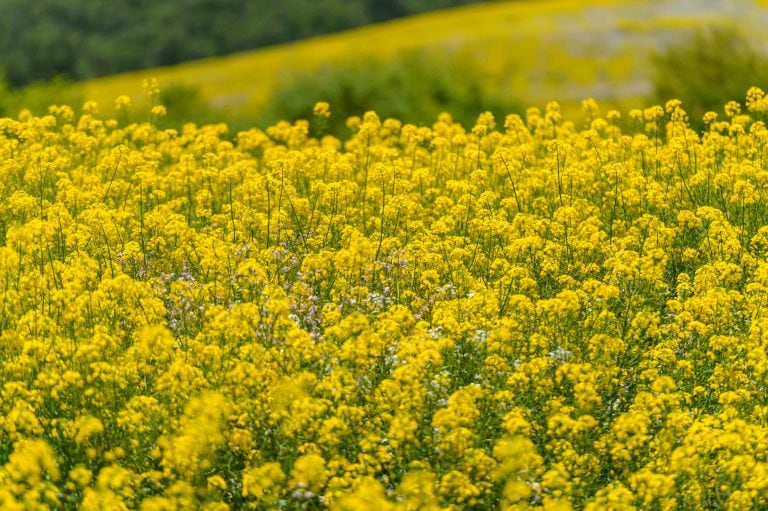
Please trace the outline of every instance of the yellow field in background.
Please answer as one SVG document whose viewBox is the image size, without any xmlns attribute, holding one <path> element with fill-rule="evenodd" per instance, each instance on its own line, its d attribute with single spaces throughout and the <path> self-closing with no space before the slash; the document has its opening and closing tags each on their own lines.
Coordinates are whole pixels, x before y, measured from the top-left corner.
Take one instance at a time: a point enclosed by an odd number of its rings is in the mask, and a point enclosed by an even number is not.
<svg viewBox="0 0 768 511">
<path fill-rule="evenodd" d="M 311 70 L 324 63 L 366 57 L 386 58 L 402 51 L 422 48 L 454 50 L 460 48 L 474 53 L 488 74 L 488 85 L 528 104 L 558 99 L 568 111 L 584 97 L 594 97 L 606 105 L 629 108 L 651 93 L 647 62 L 649 52 L 680 36 L 687 29 L 710 22 L 738 20 L 743 28 L 757 32 L 760 18 L 749 13 L 755 7 L 753 2 L 704 2 L 588 0 L 584 2 L 545 0 L 480 4 L 407 18 L 289 44 L 169 67 L 145 70 L 96 79 L 81 84 L 84 96 L 104 106 L 112 105 L 117 95 L 129 93 L 136 101 L 142 99 L 141 84 L 144 78 L 157 77 L 162 87 L 180 84 L 197 86 L 210 106 L 243 115 L 257 112 L 268 100 L 280 77 L 292 70 Z"/>
</svg>

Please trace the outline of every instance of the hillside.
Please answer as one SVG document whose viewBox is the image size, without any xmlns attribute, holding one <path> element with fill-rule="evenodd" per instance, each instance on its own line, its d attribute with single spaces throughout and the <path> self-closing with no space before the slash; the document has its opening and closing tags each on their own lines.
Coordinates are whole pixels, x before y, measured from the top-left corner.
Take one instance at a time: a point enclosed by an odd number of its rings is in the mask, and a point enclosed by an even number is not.
<svg viewBox="0 0 768 511">
<path fill-rule="evenodd" d="M 360 58 L 388 58 L 402 51 L 419 48 L 429 48 L 447 52 L 461 48 L 474 54 L 486 73 L 488 85 L 525 103 L 541 103 L 556 97 L 567 107 L 586 97 L 593 97 L 608 105 L 619 103 L 624 107 L 635 104 L 652 91 L 648 71 L 648 53 L 685 36 L 687 30 L 712 22 L 725 24 L 738 21 L 743 30 L 756 34 L 768 21 L 768 13 L 750 1 L 716 2 L 589 0 L 581 2 L 562 0 L 543 0 L 472 5 L 373 25 L 340 33 L 228 56 L 190 62 L 172 67 L 157 68 L 94 79 L 80 85 L 83 95 L 105 106 L 112 105 L 116 96 L 127 93 L 136 100 L 142 98 L 141 85 L 144 78 L 156 77 L 162 86 L 187 85 L 198 87 L 202 97 L 211 107 L 243 116 L 259 113 L 282 78 L 297 70 L 311 70 L 325 63 Z"/>
<path fill-rule="evenodd" d="M 82 80 L 132 70 L 175 64 L 195 59 L 224 55 L 335 32 L 372 23 L 479 1 L 475 0 L 308 0 L 179 0 L 172 1 L 138 0 L 0 0 L 0 76 L 15 88 L 61 76 L 74 80 Z"/>
</svg>

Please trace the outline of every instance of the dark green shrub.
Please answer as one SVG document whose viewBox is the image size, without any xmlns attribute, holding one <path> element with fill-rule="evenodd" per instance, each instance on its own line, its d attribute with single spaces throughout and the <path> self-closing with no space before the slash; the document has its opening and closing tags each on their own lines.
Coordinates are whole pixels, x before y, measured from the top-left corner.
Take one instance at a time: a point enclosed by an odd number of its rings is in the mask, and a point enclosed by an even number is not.
<svg viewBox="0 0 768 511">
<path fill-rule="evenodd" d="M 695 30 L 689 38 L 653 56 L 652 61 L 653 81 L 656 99 L 660 103 L 673 98 L 681 100 L 694 125 L 701 126 L 703 114 L 709 111 L 722 112 L 723 105 L 730 100 L 742 101 L 750 86 L 768 87 L 768 59 L 745 34 L 730 26 L 711 26 Z"/>
<path fill-rule="evenodd" d="M 311 118 L 313 105 L 318 101 L 330 102 L 333 114 L 327 127 L 332 134 L 343 133 L 345 122 L 349 116 L 360 115 L 369 110 L 375 110 L 382 118 L 395 117 L 407 122 L 429 124 L 443 111 L 451 113 L 455 119 L 466 125 L 472 125 L 481 111 L 489 110 L 498 115 L 521 111 L 518 103 L 489 89 L 487 77 L 479 68 L 475 59 L 470 53 L 457 51 L 418 50 L 404 53 L 392 59 L 370 59 L 328 64 L 314 71 L 287 73 L 276 87 L 276 91 L 262 119 L 263 124 L 283 119 Z"/>
<path fill-rule="evenodd" d="M 38 115 L 46 114 L 51 104 L 68 105 L 76 109 L 84 103 L 83 95 L 73 87 L 70 81 L 62 77 L 57 77 L 47 82 L 36 82 L 21 88 L 13 89 L 9 87 L 2 74 L 0 74 L 0 114 L 11 117 L 16 117 L 22 110 L 27 109 Z"/>
<path fill-rule="evenodd" d="M 180 128 L 184 123 L 191 122 L 202 124 L 215 122 L 223 116 L 212 111 L 202 97 L 199 89 L 196 85 L 172 83 L 166 86 L 161 87 L 160 92 L 159 102 L 166 107 L 167 113 L 165 117 L 159 120 L 160 126 L 167 127 Z"/>
</svg>

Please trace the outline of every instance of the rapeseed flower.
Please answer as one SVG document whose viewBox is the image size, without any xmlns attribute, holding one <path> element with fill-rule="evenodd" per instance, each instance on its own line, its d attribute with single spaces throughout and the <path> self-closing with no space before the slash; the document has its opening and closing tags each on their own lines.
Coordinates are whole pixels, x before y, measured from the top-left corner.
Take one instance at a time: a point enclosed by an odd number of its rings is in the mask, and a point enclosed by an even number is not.
<svg viewBox="0 0 768 511">
<path fill-rule="evenodd" d="M 569 121 L 557 103 L 500 119 L 483 112 L 472 127 L 461 126 L 445 113 L 431 126 L 415 126 L 369 112 L 348 122 L 354 133 L 344 141 L 322 131 L 331 106 L 318 102 L 312 118 L 234 134 L 223 124 L 160 130 L 154 123 L 163 113 L 156 82 L 146 82 L 152 109 L 147 122 L 128 124 L 129 97 L 117 98 L 121 120 L 99 118 L 97 105 L 51 107 L 45 115 L 0 119 L 0 507 L 9 509 L 261 509 L 303 507 L 338 509 L 698 509 L 711 504 L 738 510 L 768 504 L 768 407 L 763 399 L 768 373 L 766 308 L 768 304 L 768 231 L 765 226 L 766 94 L 750 88 L 744 104 L 729 102 L 723 114 L 707 113 L 703 132 L 694 132 L 680 100 L 620 114 L 585 100 L 581 122 Z"/>
</svg>

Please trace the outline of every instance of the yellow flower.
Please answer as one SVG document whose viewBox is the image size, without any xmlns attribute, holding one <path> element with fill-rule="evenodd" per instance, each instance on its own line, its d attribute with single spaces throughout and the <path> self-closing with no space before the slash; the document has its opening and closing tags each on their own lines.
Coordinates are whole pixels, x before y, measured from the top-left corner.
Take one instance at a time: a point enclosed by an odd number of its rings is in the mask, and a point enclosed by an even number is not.
<svg viewBox="0 0 768 511">
<path fill-rule="evenodd" d="M 152 115 L 159 118 L 165 117 L 167 113 L 166 107 L 162 105 L 156 105 L 152 107 L 151 112 Z"/>
<path fill-rule="evenodd" d="M 289 485 L 294 488 L 305 489 L 317 494 L 325 485 L 328 479 L 329 475 L 324 458 L 317 454 L 305 454 L 296 459 L 291 470 L 290 475 Z"/>
<path fill-rule="evenodd" d="M 84 488 L 88 486 L 92 480 L 93 476 L 92 472 L 83 465 L 79 465 L 69 471 L 69 479 L 77 484 L 80 488 Z"/>
<path fill-rule="evenodd" d="M 321 101 L 316 103 L 313 108 L 313 115 L 319 117 L 328 118 L 331 114 L 330 107 L 329 103 Z"/>
<path fill-rule="evenodd" d="M 101 420 L 95 417 L 86 415 L 79 417 L 75 422 L 75 430 L 76 430 L 74 438 L 78 444 L 82 444 L 89 443 L 91 438 L 104 432 L 104 426 Z"/>
<path fill-rule="evenodd" d="M 131 104 L 131 97 L 124 95 L 120 95 L 122 96 L 117 97 L 115 101 L 115 108 L 119 111 L 124 111 L 130 108 Z"/>
<path fill-rule="evenodd" d="M 163 449 L 163 466 L 168 470 L 175 472 L 184 477 L 188 477 L 200 471 L 210 467 L 209 458 L 224 441 L 224 436 L 222 432 L 223 421 L 228 405 L 223 395 L 213 392 L 207 392 L 198 397 L 192 399 L 187 405 L 180 422 L 178 431 L 175 435 L 162 438 L 160 444 Z"/>
<path fill-rule="evenodd" d="M 8 476 L 12 481 L 20 482 L 33 486 L 45 480 L 58 480 L 60 476 L 59 468 L 54 456 L 54 450 L 46 441 L 29 439 L 20 441 L 15 444 L 6 464 L 2 467 L 2 472 Z"/>
<path fill-rule="evenodd" d="M 258 499 L 265 499 L 270 502 L 275 501 L 279 493 L 280 485 L 286 478 L 278 462 L 271 462 L 260 466 L 247 469 L 243 472 L 242 481 L 243 488 L 242 493 L 244 497 L 252 497 Z"/>
<path fill-rule="evenodd" d="M 336 511 L 364 511 L 374 509 L 385 511 L 396 510 L 395 504 L 387 499 L 382 484 L 370 477 L 364 477 L 358 482 L 356 490 L 341 497 L 333 502 L 331 509 Z"/>
</svg>

